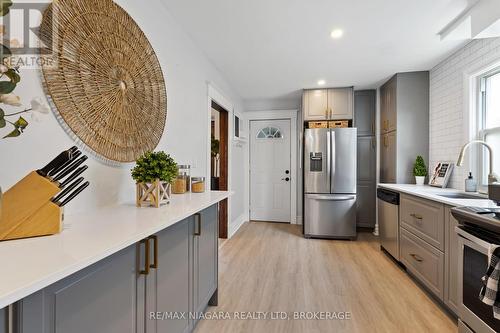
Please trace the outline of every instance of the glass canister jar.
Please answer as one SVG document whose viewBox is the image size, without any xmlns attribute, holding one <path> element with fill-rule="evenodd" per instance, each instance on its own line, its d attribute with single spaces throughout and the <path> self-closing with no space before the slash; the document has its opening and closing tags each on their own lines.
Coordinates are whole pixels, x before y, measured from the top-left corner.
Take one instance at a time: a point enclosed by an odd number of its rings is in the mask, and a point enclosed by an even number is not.
<svg viewBox="0 0 500 333">
<path fill-rule="evenodd" d="M 192 177 L 191 182 L 191 191 L 194 193 L 201 193 L 205 192 L 205 177 Z"/>
<path fill-rule="evenodd" d="M 184 191 L 190 191 L 191 177 L 190 171 L 191 173 L 190 165 L 178 165 L 178 175 L 180 176 L 184 176 L 186 180 L 186 185 L 185 183 L 186 190 Z"/>
<path fill-rule="evenodd" d="M 175 194 L 182 194 L 186 193 L 186 185 L 187 179 L 185 175 L 181 175 L 179 174 L 176 179 L 173 180 L 172 185 L 172 193 Z"/>
</svg>

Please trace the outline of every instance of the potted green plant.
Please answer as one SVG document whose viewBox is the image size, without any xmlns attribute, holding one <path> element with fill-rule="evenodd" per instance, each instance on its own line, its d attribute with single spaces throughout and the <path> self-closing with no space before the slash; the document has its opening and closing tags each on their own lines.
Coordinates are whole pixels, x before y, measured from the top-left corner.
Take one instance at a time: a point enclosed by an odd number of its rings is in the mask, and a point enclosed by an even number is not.
<svg viewBox="0 0 500 333">
<path fill-rule="evenodd" d="M 427 175 L 427 168 L 424 161 L 423 157 L 419 155 L 416 159 L 413 169 L 413 173 L 415 177 L 416 183 L 418 185 L 424 185 L 425 178 Z"/>
<path fill-rule="evenodd" d="M 158 208 L 161 204 L 168 203 L 171 197 L 171 184 L 177 175 L 177 164 L 171 156 L 163 151 L 157 152 L 146 152 L 136 161 L 136 165 L 131 171 L 132 178 L 136 181 L 136 203 L 138 207 L 145 206 L 153 206 Z"/>
</svg>

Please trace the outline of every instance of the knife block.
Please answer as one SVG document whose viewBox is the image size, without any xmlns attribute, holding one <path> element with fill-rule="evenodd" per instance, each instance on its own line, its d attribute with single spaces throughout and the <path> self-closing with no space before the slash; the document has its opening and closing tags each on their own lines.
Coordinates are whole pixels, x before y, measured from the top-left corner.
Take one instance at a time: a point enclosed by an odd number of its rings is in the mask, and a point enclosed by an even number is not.
<svg viewBox="0 0 500 333">
<path fill-rule="evenodd" d="M 0 241 L 12 239 L 24 238 L 48 235 L 59 233 L 62 229 L 62 208 L 51 202 L 52 197 L 57 194 L 60 190 L 57 183 L 53 182 L 33 171 L 8 190 L 3 196 L 2 213 L 0 217 Z"/>
</svg>

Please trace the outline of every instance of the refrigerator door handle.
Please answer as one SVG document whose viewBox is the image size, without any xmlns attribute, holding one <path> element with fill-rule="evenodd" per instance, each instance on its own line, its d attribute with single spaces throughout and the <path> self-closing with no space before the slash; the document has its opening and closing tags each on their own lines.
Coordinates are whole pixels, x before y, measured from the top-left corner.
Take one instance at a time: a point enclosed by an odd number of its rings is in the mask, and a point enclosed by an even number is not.
<svg viewBox="0 0 500 333">
<path fill-rule="evenodd" d="M 330 144 L 329 150 L 328 150 L 330 155 L 329 158 L 329 162 L 331 159 L 331 166 L 329 171 L 330 181 L 330 191 L 334 193 L 334 188 L 335 186 L 334 181 L 336 169 L 336 140 L 335 133 L 334 131 L 330 131 L 329 146 Z"/>
<path fill-rule="evenodd" d="M 330 130 L 328 130 L 327 133 L 327 150 L 326 154 L 327 166 L 327 173 L 328 177 L 331 177 L 331 156 L 330 158 L 331 150 L 331 136 L 332 134 Z"/>
<path fill-rule="evenodd" d="M 334 201 L 342 201 L 355 200 L 356 198 L 356 196 L 349 195 L 343 196 L 338 195 L 334 196 L 323 196 L 320 195 L 316 196 L 311 196 L 310 198 L 314 200 Z"/>
</svg>

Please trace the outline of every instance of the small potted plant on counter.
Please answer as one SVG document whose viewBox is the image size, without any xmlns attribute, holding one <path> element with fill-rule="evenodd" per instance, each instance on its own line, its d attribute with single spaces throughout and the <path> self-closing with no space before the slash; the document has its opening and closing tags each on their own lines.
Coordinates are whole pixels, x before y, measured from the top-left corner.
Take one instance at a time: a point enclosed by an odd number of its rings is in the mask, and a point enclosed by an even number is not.
<svg viewBox="0 0 500 333">
<path fill-rule="evenodd" d="M 424 185 L 425 178 L 427 175 L 427 168 L 424 161 L 423 157 L 419 155 L 416 159 L 414 166 L 413 171 L 417 185 Z"/>
<path fill-rule="evenodd" d="M 136 165 L 131 171 L 132 177 L 136 182 L 136 203 L 138 207 L 145 206 L 152 206 L 158 208 L 162 204 L 169 203 L 171 196 L 171 183 L 175 178 L 177 174 L 177 164 L 171 156 L 163 151 L 157 152 L 146 152 L 136 161 Z"/>
</svg>

